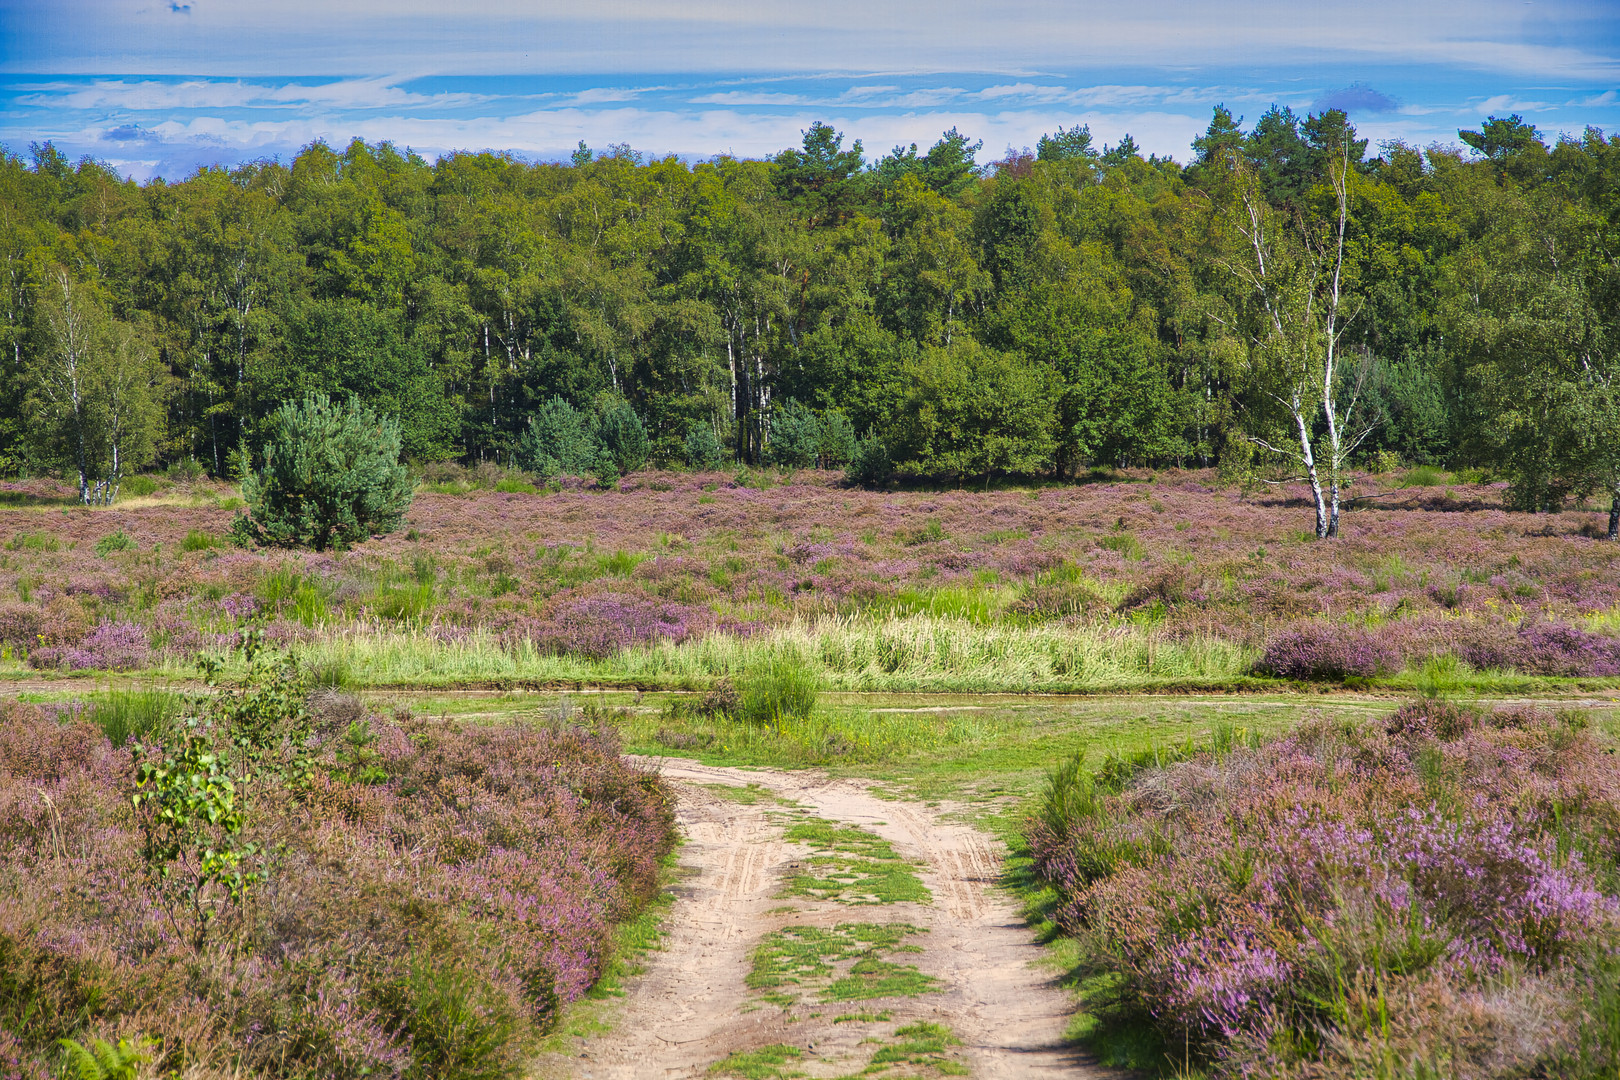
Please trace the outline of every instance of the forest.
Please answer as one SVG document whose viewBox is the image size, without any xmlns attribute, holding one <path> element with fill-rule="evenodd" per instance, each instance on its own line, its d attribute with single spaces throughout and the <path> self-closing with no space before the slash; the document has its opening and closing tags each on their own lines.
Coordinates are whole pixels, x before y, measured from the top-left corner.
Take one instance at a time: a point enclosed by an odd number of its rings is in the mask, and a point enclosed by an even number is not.
<svg viewBox="0 0 1620 1080">
<path fill-rule="evenodd" d="M 71 162 L 48 142 L 0 158 L 0 472 L 76 479 L 82 502 L 110 502 L 124 477 L 155 467 L 239 479 L 279 406 L 319 390 L 398 419 L 406 459 L 571 470 L 558 426 L 636 427 L 639 450 L 617 464 L 847 466 L 856 479 L 952 481 L 1003 474 L 1073 476 L 1092 466 L 1217 465 L 1230 476 L 1307 481 L 1316 499 L 1318 536 L 1336 534 L 1341 493 L 1362 470 L 1428 463 L 1507 479 L 1510 508 L 1554 511 L 1571 498 L 1619 498 L 1620 138 L 1595 129 L 1550 141 L 1518 117 L 1491 117 L 1452 146 L 1368 145 L 1340 111 L 1302 117 L 1276 105 L 1250 125 L 1218 106 L 1187 164 L 1140 153 L 1132 139 L 1099 148 L 1087 127 L 1063 128 L 997 160 L 960 131 L 874 157 L 824 123 L 769 160 L 648 158 L 623 144 L 543 164 L 500 153 L 455 153 L 432 163 L 390 144 L 310 145 L 290 162 L 264 161 L 138 185 L 93 159 Z"/>
</svg>

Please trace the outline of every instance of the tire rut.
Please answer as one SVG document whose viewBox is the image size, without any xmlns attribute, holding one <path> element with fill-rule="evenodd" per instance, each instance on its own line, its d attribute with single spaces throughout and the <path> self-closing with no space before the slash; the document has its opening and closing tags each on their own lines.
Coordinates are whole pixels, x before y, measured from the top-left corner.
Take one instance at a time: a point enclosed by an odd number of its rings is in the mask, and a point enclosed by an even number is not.
<svg viewBox="0 0 1620 1080">
<path fill-rule="evenodd" d="M 830 928 L 842 922 L 907 922 L 928 932 L 914 938 L 923 950 L 905 959 L 941 982 L 939 990 L 918 997 L 883 998 L 884 1027 L 921 1020 L 948 1025 L 962 1041 L 961 1055 L 971 1074 L 984 1080 L 1111 1075 L 1062 1040 L 1072 1000 L 1038 964 L 1041 952 L 1011 899 L 994 889 L 1000 865 L 993 840 L 969 826 L 941 820 L 944 812 L 877 798 L 863 782 L 813 773 L 713 767 L 676 758 L 657 763 L 678 792 L 677 815 L 686 841 L 678 860 L 684 873 L 659 951 L 647 955 L 645 972 L 630 981 L 609 1031 L 579 1040 L 568 1060 L 553 1058 L 544 1072 L 598 1080 L 701 1077 L 727 1055 L 779 1043 L 801 1048 L 807 1056 L 792 1066 L 810 1077 L 846 1075 L 859 1070 L 867 1051 L 861 1045 L 872 1024 L 832 1022 L 836 1004 L 809 1015 L 762 1004 L 745 983 L 755 949 L 769 932 L 793 926 Z M 830 821 L 859 826 L 888 841 L 899 855 L 917 863 L 916 874 L 933 894 L 934 902 L 855 906 L 779 895 L 786 875 L 800 867 L 810 849 L 784 840 L 776 805 L 748 805 L 718 796 L 703 785 L 755 786 Z"/>
</svg>

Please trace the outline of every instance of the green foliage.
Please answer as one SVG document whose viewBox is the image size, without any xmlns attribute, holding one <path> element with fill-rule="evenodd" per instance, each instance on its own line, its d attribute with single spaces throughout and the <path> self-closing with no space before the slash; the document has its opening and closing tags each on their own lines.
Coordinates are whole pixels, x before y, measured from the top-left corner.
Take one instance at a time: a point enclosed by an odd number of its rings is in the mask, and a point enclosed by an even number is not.
<svg viewBox="0 0 1620 1080">
<path fill-rule="evenodd" d="M 215 535 L 195 529 L 190 529 L 179 545 L 179 550 L 184 553 L 214 549 L 220 547 L 220 539 Z"/>
<path fill-rule="evenodd" d="M 110 689 L 103 696 L 92 701 L 86 711 L 86 719 L 101 729 L 113 746 L 122 748 L 132 739 L 143 742 L 169 729 L 186 705 L 181 695 L 157 687 L 145 686 Z"/>
<path fill-rule="evenodd" d="M 120 1038 L 116 1046 L 98 1038 L 91 1038 L 89 1048 L 74 1039 L 62 1039 L 58 1041 L 63 1051 L 63 1072 L 75 1080 L 136 1080 L 141 1066 L 152 1059 L 146 1051 L 150 1044 L 148 1040 L 138 1039 L 133 1042 Z"/>
<path fill-rule="evenodd" d="M 501 1080 L 519 1075 L 514 1036 L 520 1023 L 510 1004 L 483 980 L 464 970 L 451 955 L 426 958 L 414 966 L 406 979 L 380 992 L 382 1011 L 410 1038 L 414 1075 L 452 1080 Z"/>
<path fill-rule="evenodd" d="M 1459 135 L 1473 153 L 1386 143 L 1372 160 L 1342 112 L 1272 108 L 1249 124 L 1218 105 L 1187 166 L 1142 155 L 1128 135 L 1104 153 L 1086 126 L 1059 127 L 1026 153 L 980 168 L 980 142 L 952 128 L 926 149 L 896 146 L 867 168 L 863 148 L 822 122 L 770 159 L 683 162 L 578 148 L 569 165 L 448 154 L 432 165 L 384 145 L 310 146 L 288 164 L 257 163 L 161 184 L 97 186 L 96 257 L 76 253 L 95 166 L 8 167 L 18 272 L 0 286 L 13 317 L 0 322 L 0 339 L 18 364 L 0 383 L 0 469 L 63 471 L 89 503 L 152 490 L 150 478 L 124 475 L 156 459 L 171 480 L 254 478 L 236 448 L 264 462 L 281 405 L 322 391 L 390 417 L 407 460 L 515 463 L 548 479 L 561 473 L 612 481 L 651 460 L 849 468 L 852 481 L 881 484 L 890 472 L 947 479 L 1007 472 L 1079 473 L 1090 464 L 1226 463 L 1288 433 L 1272 396 L 1285 343 L 1266 340 L 1254 289 L 1238 275 L 1245 192 L 1279 236 L 1287 265 L 1302 270 L 1333 228 L 1332 163 L 1347 163 L 1350 218 L 1341 355 L 1371 365 L 1345 374 L 1371 426 L 1353 456 L 1491 469 L 1511 481 L 1511 505 L 1538 510 L 1611 490 L 1620 477 L 1612 252 L 1616 245 L 1614 137 L 1595 130 L 1549 144 L 1522 117 L 1492 117 Z M 1302 273 L 1274 294 L 1294 314 L 1320 310 L 1330 276 Z M 1321 328 L 1298 324 L 1294 344 L 1325 341 Z M 161 364 L 155 342 L 174 343 L 182 362 Z M 79 408 L 62 390 L 80 375 Z M 231 539 L 256 541 L 250 518 Z"/>
<path fill-rule="evenodd" d="M 950 348 L 929 350 L 911 370 L 914 386 L 907 398 L 898 427 L 897 445 L 891 448 L 897 467 L 907 473 L 959 478 L 997 473 L 1034 473 L 1049 467 L 1054 449 L 1055 390 L 1048 371 L 1021 363 L 1016 357 L 964 341 Z"/>
<path fill-rule="evenodd" d="M 598 440 L 619 476 L 630 474 L 641 468 L 647 458 L 649 445 L 645 425 L 627 400 L 617 396 L 610 396 L 599 405 L 596 423 Z M 596 475 L 601 476 L 602 472 L 599 466 Z"/>
<path fill-rule="evenodd" d="M 690 469 L 707 471 L 719 468 L 722 457 L 722 448 L 712 425 L 707 421 L 695 419 L 688 422 L 684 443 L 685 462 Z"/>
<path fill-rule="evenodd" d="M 766 655 L 745 669 L 738 681 L 739 706 L 738 711 L 740 718 L 751 721 L 779 723 L 785 719 L 808 719 L 812 713 L 819 693 L 819 680 L 804 659 L 795 652 L 780 650 Z"/>
<path fill-rule="evenodd" d="M 300 402 L 289 402 L 273 413 L 262 466 L 243 480 L 243 494 L 249 505 L 251 516 L 237 518 L 235 529 L 258 543 L 287 547 L 306 546 L 321 550 L 352 545 L 375 533 L 389 533 L 399 527 L 412 499 L 412 486 L 408 471 L 400 463 L 399 423 L 379 416 L 352 398 L 345 406 L 335 406 L 325 394 L 314 394 Z"/>
<path fill-rule="evenodd" d="M 528 427 L 518 445 L 517 460 L 521 466 L 547 478 L 559 475 L 585 476 L 593 469 L 600 449 L 590 416 L 558 397 L 553 397 L 530 417 Z"/>
<path fill-rule="evenodd" d="M 766 456 L 771 463 L 792 468 L 810 468 L 818 465 L 823 435 L 821 422 L 812 409 L 793 401 L 788 401 L 776 411 L 771 423 L 769 436 L 766 445 Z"/>
<path fill-rule="evenodd" d="M 894 466 L 886 444 L 879 437 L 868 435 L 856 444 L 846 472 L 846 481 L 862 486 L 879 487 L 893 475 Z"/>
<path fill-rule="evenodd" d="M 135 547 L 135 542 L 129 535 L 120 529 L 99 539 L 93 547 L 97 555 L 104 558 L 112 553 L 129 550 Z"/>
</svg>

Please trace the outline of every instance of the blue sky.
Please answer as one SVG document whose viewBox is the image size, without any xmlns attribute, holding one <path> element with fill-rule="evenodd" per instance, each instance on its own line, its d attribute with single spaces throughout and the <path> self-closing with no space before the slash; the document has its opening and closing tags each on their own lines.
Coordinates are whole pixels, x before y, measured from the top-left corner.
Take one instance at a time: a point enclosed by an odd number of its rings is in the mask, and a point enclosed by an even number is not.
<svg viewBox="0 0 1620 1080">
<path fill-rule="evenodd" d="M 1338 105 L 1375 141 L 1448 142 L 1489 114 L 1521 113 L 1551 136 L 1593 125 L 1620 132 L 1620 0 L 1371 0 L 1363 3 L 1272 0 L 1217 4 L 1169 0 L 1016 0 L 994 5 L 953 0 L 606 0 L 602 2 L 379 0 L 0 0 L 0 141 L 16 152 L 48 138 L 72 155 L 92 154 L 139 178 L 184 176 L 198 165 L 291 155 L 310 141 L 390 140 L 431 157 L 457 149 L 499 149 L 541 159 L 564 157 L 582 138 L 595 149 L 622 142 L 649 153 L 764 155 L 792 144 L 814 119 L 832 123 L 874 155 L 915 140 L 925 147 L 950 125 L 985 141 L 984 161 L 1063 125 L 1088 122 L 1100 143 L 1130 133 L 1144 149 L 1183 160 L 1218 102 L 1253 121 L 1273 101 L 1303 111 Z"/>
</svg>

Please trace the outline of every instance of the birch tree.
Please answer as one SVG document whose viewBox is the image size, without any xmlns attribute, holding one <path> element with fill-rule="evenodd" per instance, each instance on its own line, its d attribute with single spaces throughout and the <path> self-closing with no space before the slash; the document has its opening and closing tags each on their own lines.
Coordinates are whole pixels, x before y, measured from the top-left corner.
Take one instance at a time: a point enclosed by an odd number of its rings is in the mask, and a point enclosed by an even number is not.
<svg viewBox="0 0 1620 1080">
<path fill-rule="evenodd" d="M 47 459 L 55 459 L 76 475 L 79 500 L 86 505 L 109 505 L 115 500 L 124 475 L 152 460 L 163 418 L 159 366 L 134 328 L 111 317 L 86 287 L 59 268 L 50 275 L 47 294 L 39 306 L 40 342 L 29 366 L 30 413 L 38 421 L 34 435 Z"/>
<path fill-rule="evenodd" d="M 1233 167 L 1239 171 L 1236 205 L 1231 217 L 1236 249 L 1222 262 L 1240 285 L 1240 294 L 1221 322 L 1241 336 L 1246 354 L 1242 372 L 1252 395 L 1266 406 L 1244 416 L 1243 437 L 1255 446 L 1297 467 L 1296 475 L 1274 483 L 1306 481 L 1312 493 L 1317 538 L 1337 537 L 1350 457 L 1372 431 L 1370 412 L 1362 406 L 1370 357 L 1345 355 L 1342 338 L 1355 313 L 1346 284 L 1346 244 L 1350 219 L 1349 190 L 1353 179 L 1348 138 L 1335 147 L 1326 172 L 1332 203 L 1327 220 L 1277 210 L 1268 203 L 1251 168 L 1233 155 Z"/>
</svg>

